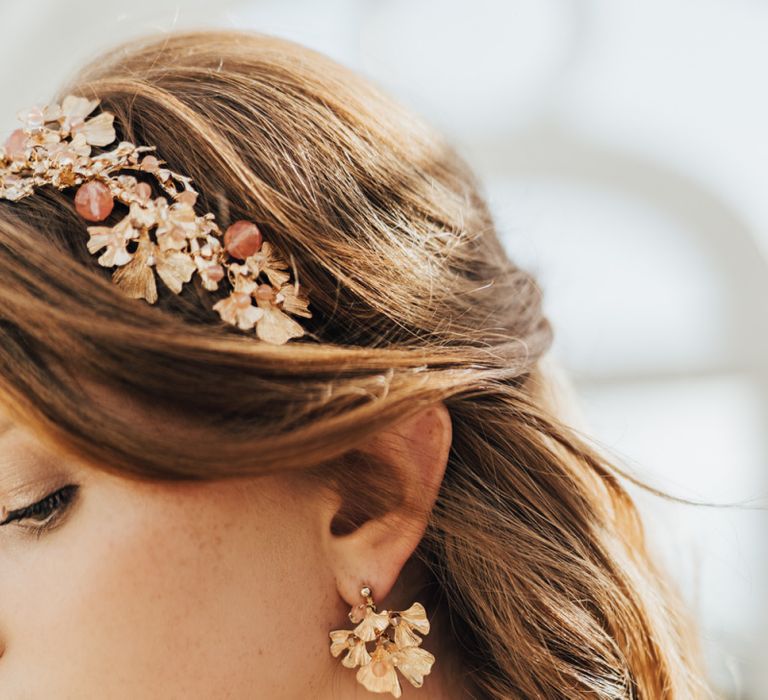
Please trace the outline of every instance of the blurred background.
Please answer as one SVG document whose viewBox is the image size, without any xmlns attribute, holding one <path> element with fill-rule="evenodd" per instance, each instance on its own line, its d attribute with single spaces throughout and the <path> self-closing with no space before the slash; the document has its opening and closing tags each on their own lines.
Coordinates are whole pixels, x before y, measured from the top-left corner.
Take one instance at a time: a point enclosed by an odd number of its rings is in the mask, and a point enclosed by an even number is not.
<svg viewBox="0 0 768 700">
<path fill-rule="evenodd" d="M 719 507 L 678 505 L 634 490 L 645 515 L 649 532 L 699 618 L 712 676 L 728 698 L 768 699 L 768 439 L 765 428 L 768 399 L 768 137 L 768 94 L 760 66 L 768 64 L 768 3 L 752 0 L 471 0 L 231 0 L 203 1 L 136 0 L 126 3 L 36 0 L 0 3 L 0 95 L 0 128 L 10 132 L 19 109 L 47 101 L 60 83 L 93 54 L 115 42 L 145 33 L 209 27 L 248 28 L 291 38 L 326 53 L 367 76 L 446 132 L 481 176 L 511 256 L 538 275 L 556 333 L 552 355 L 566 370 L 581 404 L 580 424 L 600 445 L 618 455 L 641 479 L 678 497 L 726 504 Z"/>
</svg>

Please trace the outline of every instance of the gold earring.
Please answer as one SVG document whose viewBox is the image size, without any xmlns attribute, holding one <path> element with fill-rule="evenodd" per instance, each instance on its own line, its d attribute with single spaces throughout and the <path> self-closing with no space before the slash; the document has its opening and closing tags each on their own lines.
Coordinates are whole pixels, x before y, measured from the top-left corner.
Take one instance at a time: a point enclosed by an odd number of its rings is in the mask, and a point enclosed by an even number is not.
<svg viewBox="0 0 768 700">
<path fill-rule="evenodd" d="M 420 647 L 422 639 L 416 632 L 426 635 L 431 627 L 423 605 L 417 601 L 404 611 L 377 611 L 369 586 L 364 586 L 359 593 L 366 601 L 353 606 L 348 614 L 349 620 L 357 625 L 353 630 L 334 630 L 329 633 L 331 640 L 330 651 L 334 658 L 347 651 L 341 662 L 347 668 L 359 667 L 355 678 L 369 691 L 379 693 L 391 692 L 397 699 L 403 694 L 395 668 L 415 687 L 422 687 L 424 675 L 429 675 L 435 656 Z M 369 653 L 366 643 L 375 641 L 375 648 Z M 390 629 L 394 630 L 392 637 L 387 633 Z"/>
</svg>

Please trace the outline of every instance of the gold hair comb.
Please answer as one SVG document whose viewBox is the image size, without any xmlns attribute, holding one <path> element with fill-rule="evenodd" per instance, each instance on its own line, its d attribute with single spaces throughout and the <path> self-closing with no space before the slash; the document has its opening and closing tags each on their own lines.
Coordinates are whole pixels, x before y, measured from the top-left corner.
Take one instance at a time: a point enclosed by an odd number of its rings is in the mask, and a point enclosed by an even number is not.
<svg viewBox="0 0 768 700">
<path fill-rule="evenodd" d="M 114 114 L 104 111 L 89 119 L 101 100 L 68 95 L 60 105 L 54 104 L 19 114 L 23 127 L 14 131 L 0 150 L 0 199 L 17 201 L 34 193 L 35 188 L 51 184 L 60 190 L 77 187 L 74 202 L 77 212 L 88 222 L 103 222 L 112 213 L 116 201 L 128 209 L 124 217 L 113 226 L 87 225 L 89 253 L 101 253 L 97 263 L 105 267 L 115 267 L 111 280 L 130 298 L 142 298 L 153 305 L 158 299 L 155 273 L 174 294 L 178 294 L 196 271 L 205 290 L 216 291 L 225 275 L 231 287 L 229 295 L 212 305 L 224 321 L 246 331 L 255 327 L 257 338 L 276 345 L 304 335 L 304 329 L 291 315 L 311 318 L 307 297 L 299 290 L 298 273 L 292 263 L 293 283 L 288 265 L 252 221 L 236 221 L 222 234 L 211 212 L 198 217 L 194 207 L 198 197 L 190 178 L 171 171 L 154 155 L 144 154 L 157 148 L 121 141 L 111 150 L 92 155 L 92 147 L 104 148 L 115 142 Z M 154 178 L 163 194 L 155 197 L 147 178 Z M 124 173 L 134 170 L 140 177 Z"/>
</svg>

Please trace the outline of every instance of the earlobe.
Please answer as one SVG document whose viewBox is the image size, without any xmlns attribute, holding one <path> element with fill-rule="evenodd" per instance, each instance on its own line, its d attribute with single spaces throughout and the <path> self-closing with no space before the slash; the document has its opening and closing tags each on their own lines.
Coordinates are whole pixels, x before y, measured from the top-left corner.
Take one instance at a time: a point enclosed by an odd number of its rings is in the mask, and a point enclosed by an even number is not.
<svg viewBox="0 0 768 700">
<path fill-rule="evenodd" d="M 445 474 L 452 437 L 451 416 L 444 402 L 431 405 L 378 434 L 361 452 L 370 458 L 370 473 L 363 475 L 361 471 L 348 475 L 353 485 L 337 498 L 324 516 L 324 543 L 329 561 L 334 570 L 339 594 L 350 606 L 358 602 L 361 583 L 371 585 L 378 601 L 383 601 L 397 580 L 403 567 L 421 540 Z M 361 513 L 355 527 L 337 535 L 333 531 L 333 522 L 341 511 Z M 356 477 L 364 487 L 354 488 Z"/>
</svg>

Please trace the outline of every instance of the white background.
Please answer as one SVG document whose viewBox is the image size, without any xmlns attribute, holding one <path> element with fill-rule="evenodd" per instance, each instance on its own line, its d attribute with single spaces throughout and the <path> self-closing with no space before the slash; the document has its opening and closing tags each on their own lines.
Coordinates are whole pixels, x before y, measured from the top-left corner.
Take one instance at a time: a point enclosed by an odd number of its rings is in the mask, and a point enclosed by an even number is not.
<svg viewBox="0 0 768 700">
<path fill-rule="evenodd" d="M 0 127 L 12 129 L 16 110 L 47 99 L 78 65 L 114 42 L 145 33 L 214 26 L 249 28 L 282 35 L 312 46 L 361 71 L 448 133 L 483 177 L 510 254 L 538 274 L 556 332 L 554 354 L 566 368 L 580 397 L 588 432 L 651 483 L 684 498 L 741 505 L 707 508 L 678 505 L 638 494 L 650 532 L 683 587 L 701 622 L 713 676 L 733 698 L 768 699 L 768 641 L 766 513 L 766 409 L 768 393 L 768 137 L 768 93 L 764 68 L 768 63 L 768 4 L 754 0 L 471 0 L 323 0 L 182 2 L 8 1 L 0 1 Z"/>
</svg>

